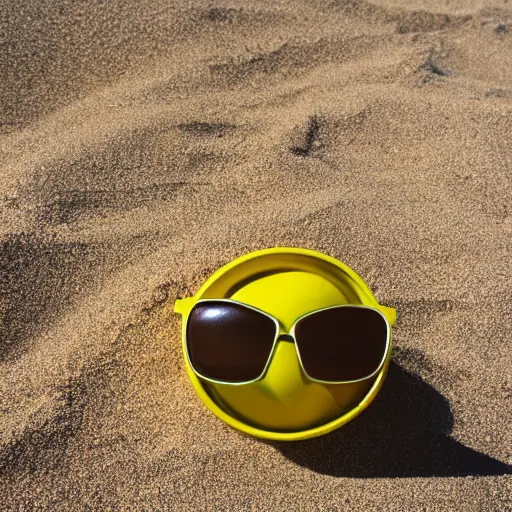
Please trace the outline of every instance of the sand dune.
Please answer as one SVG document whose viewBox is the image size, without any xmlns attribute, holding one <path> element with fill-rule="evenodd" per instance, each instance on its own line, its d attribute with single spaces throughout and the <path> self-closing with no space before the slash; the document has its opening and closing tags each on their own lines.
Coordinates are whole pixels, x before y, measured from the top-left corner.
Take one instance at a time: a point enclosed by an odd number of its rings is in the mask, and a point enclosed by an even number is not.
<svg viewBox="0 0 512 512">
<path fill-rule="evenodd" d="M 0 162 L 0 495 L 6 510 L 44 509 L 285 510 L 509 510 L 512 505 L 511 342 L 512 3 L 501 1 L 306 0 L 293 2 L 154 2 L 125 0 L 98 2 L 3 2 L 1 7 Z M 174 299 L 194 292 L 217 267 L 248 251 L 279 245 L 300 246 L 323 251 L 347 263 L 365 278 L 381 302 L 398 308 L 393 368 L 380 396 L 362 417 L 331 435 L 300 444 L 267 444 L 240 436 L 208 413 L 188 383 L 181 358 L 179 318 L 171 314 Z"/>
</svg>

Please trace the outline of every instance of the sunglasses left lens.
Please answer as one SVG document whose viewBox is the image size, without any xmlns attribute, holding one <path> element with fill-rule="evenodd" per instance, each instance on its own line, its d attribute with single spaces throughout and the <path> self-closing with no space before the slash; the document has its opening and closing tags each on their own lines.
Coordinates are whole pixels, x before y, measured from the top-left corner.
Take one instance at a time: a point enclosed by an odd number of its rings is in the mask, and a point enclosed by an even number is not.
<svg viewBox="0 0 512 512">
<path fill-rule="evenodd" d="M 388 345 L 388 330 L 387 323 L 383 316 L 375 310 L 367 308 L 351 306 L 342 306 L 316 312 L 299 320 L 295 327 L 295 335 L 302 362 L 306 373 L 311 377 L 319 380 L 337 382 L 358 380 L 366 378 L 374 373 L 382 366 Z"/>
<path fill-rule="evenodd" d="M 189 358 L 193 369 L 202 376 L 215 380 L 238 383 L 252 381 L 259 377 L 263 372 L 272 350 L 276 333 L 276 326 L 272 319 L 261 313 L 239 304 L 214 300 L 206 302 L 199 302 L 191 311 L 187 325 L 187 335 L 186 339 Z"/>
</svg>

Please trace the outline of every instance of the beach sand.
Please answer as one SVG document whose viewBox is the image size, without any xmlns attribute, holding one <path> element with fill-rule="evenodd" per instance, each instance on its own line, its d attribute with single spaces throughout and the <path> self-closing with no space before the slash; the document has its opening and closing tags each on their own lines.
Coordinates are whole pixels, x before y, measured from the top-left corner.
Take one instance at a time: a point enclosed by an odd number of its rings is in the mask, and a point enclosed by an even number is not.
<svg viewBox="0 0 512 512">
<path fill-rule="evenodd" d="M 511 348 L 512 284 L 512 1 L 358 0 L 168 2 L 151 0 L 24 2 L 4 0 L 0 8 L 0 493 L 3 510 L 112 510 L 491 511 L 512 510 Z M 362 416 L 330 435 L 300 443 L 265 443 L 238 434 L 206 410 L 187 379 L 180 346 L 180 317 L 172 313 L 173 300 L 193 293 L 215 269 L 248 251 L 275 246 L 298 246 L 322 251 L 348 264 L 366 280 L 380 302 L 397 308 L 394 360 L 382 392 Z"/>
</svg>

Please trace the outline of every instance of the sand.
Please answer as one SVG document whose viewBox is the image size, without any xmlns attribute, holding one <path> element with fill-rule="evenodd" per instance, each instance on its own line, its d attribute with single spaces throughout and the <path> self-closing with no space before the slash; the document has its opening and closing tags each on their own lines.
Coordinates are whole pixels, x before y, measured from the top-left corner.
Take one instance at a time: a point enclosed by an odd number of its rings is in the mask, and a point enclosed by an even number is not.
<svg viewBox="0 0 512 512">
<path fill-rule="evenodd" d="M 512 283 L 512 1 L 471 0 L 358 0 L 167 2 L 151 0 L 28 2 L 5 0 L 0 5 L 0 493 L 3 510 L 211 510 L 512 511 L 511 347 Z M 265 443 L 239 435 L 206 410 L 187 380 L 180 350 L 180 318 L 172 313 L 173 300 L 195 292 L 210 272 L 244 252 L 274 246 L 298 246 L 322 251 L 352 266 L 369 284 L 380 302 L 397 308 L 394 361 L 382 392 L 361 417 L 333 434 L 302 443 Z"/>
</svg>

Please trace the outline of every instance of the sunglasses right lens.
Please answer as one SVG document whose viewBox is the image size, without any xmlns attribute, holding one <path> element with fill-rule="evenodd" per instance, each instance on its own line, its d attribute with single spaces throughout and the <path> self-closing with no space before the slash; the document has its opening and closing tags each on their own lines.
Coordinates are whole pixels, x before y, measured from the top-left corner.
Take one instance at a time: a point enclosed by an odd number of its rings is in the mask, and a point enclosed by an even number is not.
<svg viewBox="0 0 512 512">
<path fill-rule="evenodd" d="M 190 362 L 196 372 L 205 377 L 221 381 L 240 383 L 254 380 L 260 376 L 264 370 L 272 350 L 276 334 L 276 326 L 273 320 L 264 314 L 239 304 L 212 300 L 196 304 L 190 313 L 187 325 L 187 346 Z"/>
<path fill-rule="evenodd" d="M 359 380 L 370 376 L 379 368 L 385 358 L 388 338 L 388 329 L 387 322 L 379 312 L 369 308 L 349 306 L 342 306 L 314 313 L 299 320 L 295 327 L 295 335 L 302 362 L 306 373 L 313 379 L 336 382 Z"/>
</svg>

